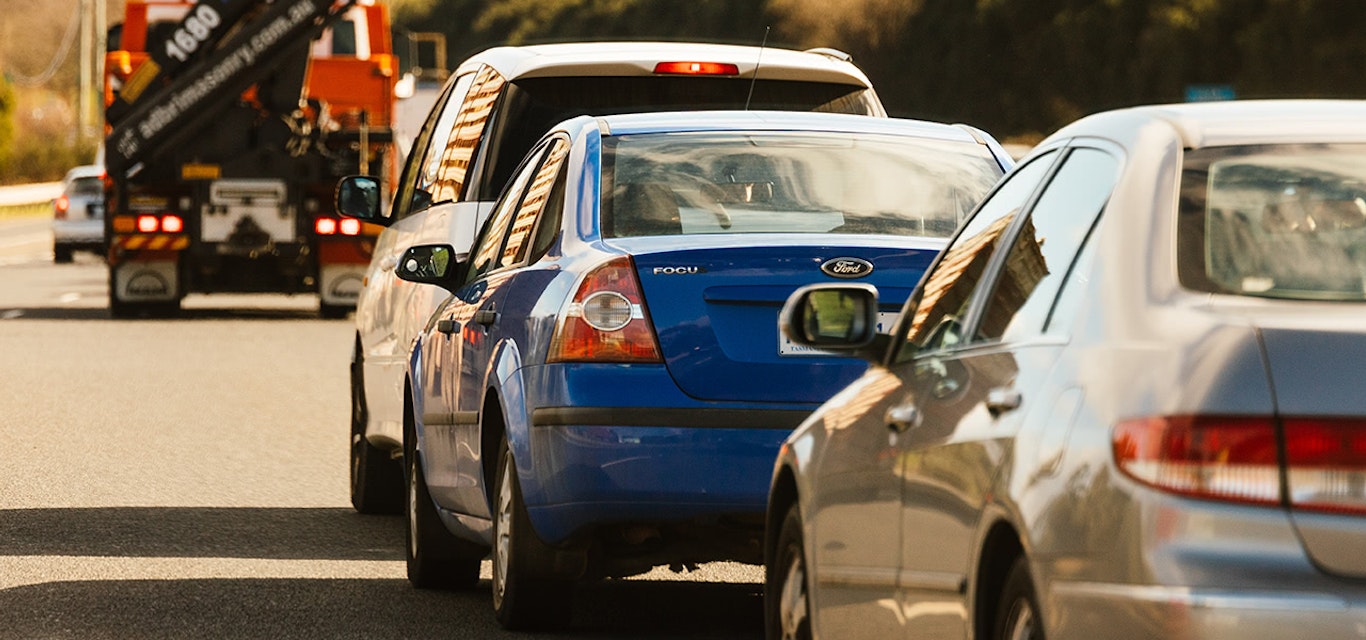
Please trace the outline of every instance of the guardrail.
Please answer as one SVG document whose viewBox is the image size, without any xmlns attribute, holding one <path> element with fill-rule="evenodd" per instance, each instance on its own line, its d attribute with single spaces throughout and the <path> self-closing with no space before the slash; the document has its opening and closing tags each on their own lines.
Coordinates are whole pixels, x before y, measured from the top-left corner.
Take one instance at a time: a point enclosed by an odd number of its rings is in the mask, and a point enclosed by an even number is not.
<svg viewBox="0 0 1366 640">
<path fill-rule="evenodd" d="M 7 186 L 0 187 L 0 217 L 35 216 L 50 215 L 52 211 L 51 202 L 61 194 L 62 182 L 45 183 Z"/>
</svg>

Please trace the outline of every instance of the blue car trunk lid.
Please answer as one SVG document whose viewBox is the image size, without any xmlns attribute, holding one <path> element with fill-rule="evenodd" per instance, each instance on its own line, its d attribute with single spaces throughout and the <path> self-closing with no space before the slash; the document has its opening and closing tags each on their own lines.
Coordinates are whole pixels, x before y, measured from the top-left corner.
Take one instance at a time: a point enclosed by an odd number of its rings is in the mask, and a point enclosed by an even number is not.
<svg viewBox="0 0 1366 640">
<path fill-rule="evenodd" d="M 870 263 L 873 270 L 854 281 L 872 284 L 878 288 L 884 333 L 943 243 L 936 240 L 918 240 L 897 245 L 776 244 L 649 250 L 637 251 L 634 256 L 646 304 L 655 326 L 668 371 L 683 392 L 697 399 L 713 401 L 820 403 L 862 373 L 867 366 L 862 361 L 808 350 L 804 353 L 781 340 L 777 315 L 788 296 L 800 286 L 818 282 L 836 282 L 842 279 L 822 270 L 822 265 L 841 258 Z M 841 272 L 832 263 L 828 271 Z"/>
</svg>

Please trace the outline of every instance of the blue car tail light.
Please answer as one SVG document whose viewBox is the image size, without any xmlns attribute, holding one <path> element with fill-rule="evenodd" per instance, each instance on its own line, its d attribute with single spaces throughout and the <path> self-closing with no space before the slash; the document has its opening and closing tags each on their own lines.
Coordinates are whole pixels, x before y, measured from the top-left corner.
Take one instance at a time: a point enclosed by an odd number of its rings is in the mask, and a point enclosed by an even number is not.
<svg viewBox="0 0 1366 640">
<path fill-rule="evenodd" d="M 576 293 L 560 314 L 547 358 L 548 362 L 662 363 L 656 335 L 646 310 L 633 263 L 628 256 L 620 256 L 596 267 L 583 278 Z"/>
</svg>

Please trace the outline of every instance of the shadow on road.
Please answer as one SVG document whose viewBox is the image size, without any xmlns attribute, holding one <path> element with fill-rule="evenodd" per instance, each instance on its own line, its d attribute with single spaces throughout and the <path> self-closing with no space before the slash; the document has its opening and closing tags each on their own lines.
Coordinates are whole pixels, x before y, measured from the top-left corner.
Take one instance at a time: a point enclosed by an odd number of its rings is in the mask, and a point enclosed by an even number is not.
<svg viewBox="0 0 1366 640">
<path fill-rule="evenodd" d="M 123 319 L 117 320 L 133 322 L 150 320 L 165 321 L 238 320 L 320 320 L 317 310 L 301 309 L 283 309 L 236 307 L 196 308 L 182 309 L 172 315 L 151 314 L 141 318 Z M 73 307 L 0 307 L 0 319 L 55 320 L 113 320 L 107 308 Z"/>
<path fill-rule="evenodd" d="M 346 508 L 276 508 L 114 507 L 0 510 L 0 556 L 194 557 L 339 560 L 402 560 L 403 522 L 397 518 L 360 515 Z"/>
<path fill-rule="evenodd" d="M 488 579 L 468 591 L 420 591 L 393 577 L 320 579 L 308 577 L 259 578 L 247 577 L 163 579 L 164 574 L 144 579 L 107 578 L 65 579 L 0 589 L 0 638 L 444 638 L 469 639 L 527 637 L 503 631 L 494 619 Z M 200 558 L 310 562 L 316 560 L 403 561 L 401 518 L 364 516 L 343 508 L 193 508 L 113 507 L 0 510 L 0 564 L 6 556 L 67 558 L 67 564 L 83 558 Z M 563 632 L 536 634 L 540 638 L 757 640 L 763 636 L 761 585 L 659 580 L 615 580 L 578 587 L 572 627 Z"/>
<path fill-rule="evenodd" d="M 417 591 L 401 580 L 244 580 L 218 580 L 57 582 L 0 591 L 0 638 L 282 638 L 453 638 L 468 639 L 529 637 L 501 630 L 494 619 L 487 580 L 470 591 L 447 592 Z M 617 583 L 580 592 L 573 625 L 564 632 L 535 634 L 538 639 L 705 638 L 711 640 L 755 640 L 762 637 L 762 603 L 759 594 L 716 583 Z"/>
</svg>

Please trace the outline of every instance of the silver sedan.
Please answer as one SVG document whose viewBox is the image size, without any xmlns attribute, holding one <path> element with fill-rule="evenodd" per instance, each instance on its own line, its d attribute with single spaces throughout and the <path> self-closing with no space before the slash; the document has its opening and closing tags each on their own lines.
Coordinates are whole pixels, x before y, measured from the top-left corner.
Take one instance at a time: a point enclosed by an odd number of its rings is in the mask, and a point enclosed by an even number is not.
<svg viewBox="0 0 1366 640">
<path fill-rule="evenodd" d="M 1133 108 L 1094 115 L 1067 126 L 1042 143 L 981 204 L 922 280 L 891 336 L 875 334 L 876 290 L 865 285 L 816 285 L 795 292 L 784 311 L 782 328 L 795 343 L 863 356 L 875 365 L 806 420 L 785 442 L 775 468 L 768 511 L 766 604 L 769 638 L 1366 638 L 1366 394 L 1358 377 L 1366 370 L 1366 101 L 1251 101 Z"/>
</svg>

